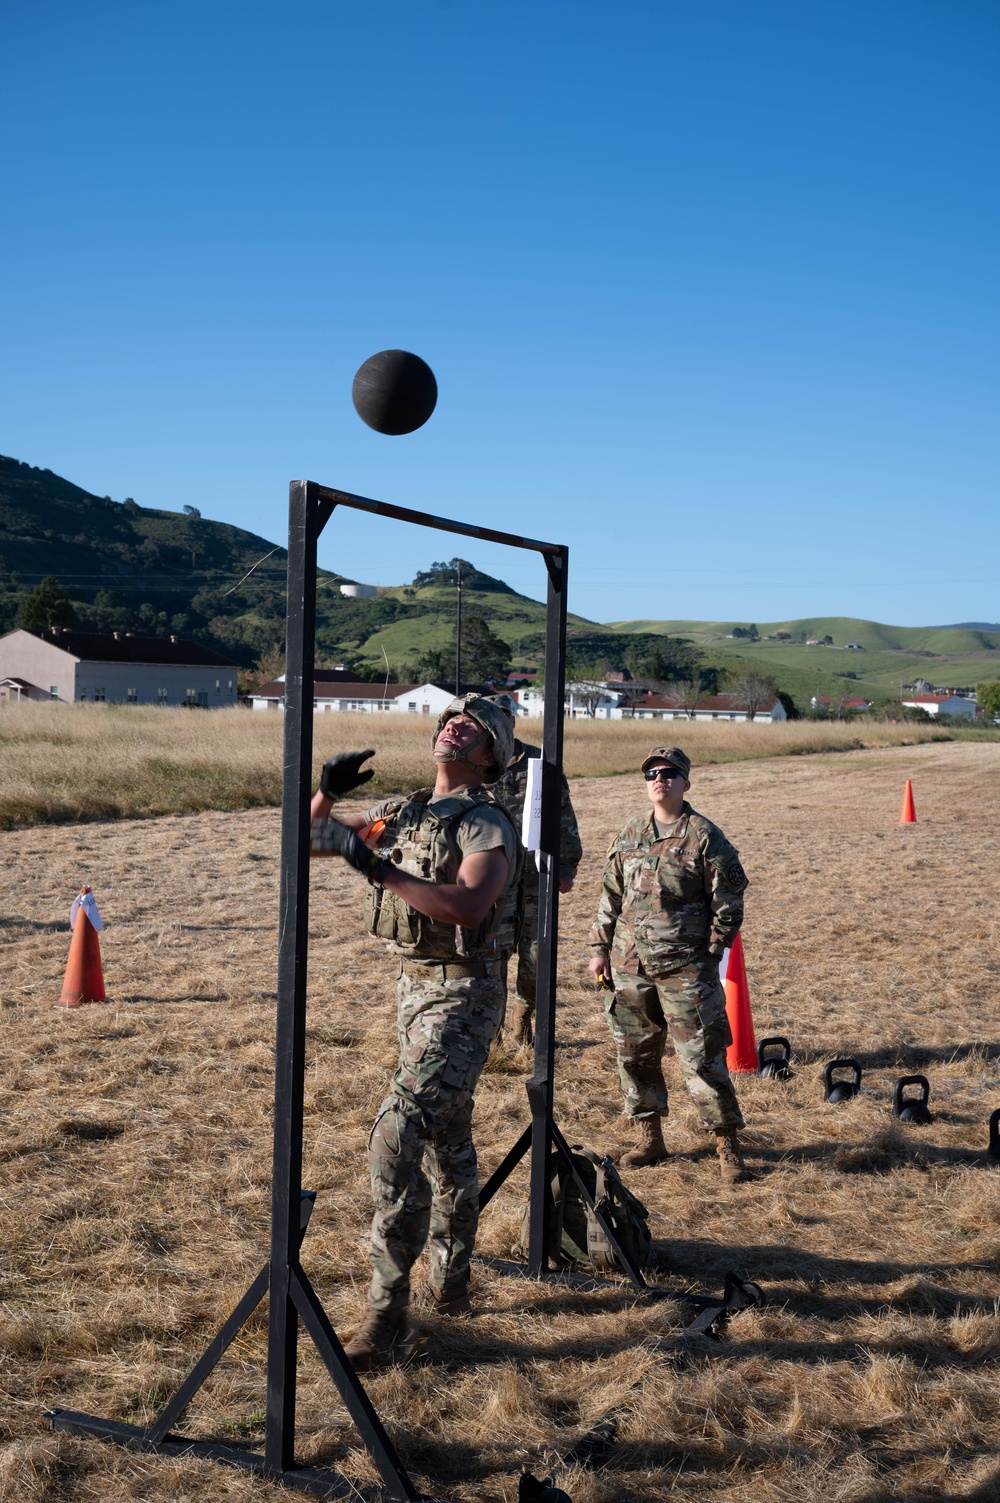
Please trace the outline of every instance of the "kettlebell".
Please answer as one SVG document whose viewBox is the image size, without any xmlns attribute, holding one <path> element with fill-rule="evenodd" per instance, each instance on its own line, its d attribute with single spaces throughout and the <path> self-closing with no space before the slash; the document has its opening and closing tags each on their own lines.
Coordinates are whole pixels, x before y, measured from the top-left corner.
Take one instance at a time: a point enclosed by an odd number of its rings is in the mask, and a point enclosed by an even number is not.
<svg viewBox="0 0 1000 1503">
<path fill-rule="evenodd" d="M 780 1036 L 773 1036 L 761 1040 L 757 1050 L 758 1074 L 762 1077 L 785 1081 L 791 1078 L 790 1059 L 790 1044 L 787 1038 Z"/>
<path fill-rule="evenodd" d="M 921 1074 L 901 1077 L 894 1086 L 892 1115 L 901 1121 L 915 1125 L 923 1125 L 932 1121 L 932 1115 L 928 1109 L 929 1085 L 927 1078 Z M 919 1096 L 907 1098 L 904 1093 L 907 1086 L 919 1087 Z"/>
<path fill-rule="evenodd" d="M 1000 1107 L 991 1114 L 989 1121 L 989 1134 L 988 1156 L 992 1164 L 1000 1165 Z"/>
<path fill-rule="evenodd" d="M 824 1100 L 831 1104 L 840 1104 L 860 1093 L 862 1072 L 859 1062 L 853 1057 L 833 1059 L 823 1069 Z M 833 1072 L 840 1069 L 849 1069 L 853 1072 L 851 1081 L 844 1080 L 834 1081 Z"/>
<path fill-rule="evenodd" d="M 551 1478 L 539 1479 L 526 1469 L 520 1476 L 518 1492 L 518 1503 L 573 1503 L 566 1492 L 555 1485 Z"/>
</svg>

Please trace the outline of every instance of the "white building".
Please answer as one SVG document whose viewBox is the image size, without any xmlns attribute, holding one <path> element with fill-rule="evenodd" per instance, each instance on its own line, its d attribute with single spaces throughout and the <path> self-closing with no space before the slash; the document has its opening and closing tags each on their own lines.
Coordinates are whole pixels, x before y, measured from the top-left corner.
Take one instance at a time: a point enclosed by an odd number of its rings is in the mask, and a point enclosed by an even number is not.
<svg viewBox="0 0 1000 1503">
<path fill-rule="evenodd" d="M 454 697 L 453 691 L 434 684 L 410 685 L 358 682 L 344 670 L 316 670 L 314 674 L 314 713 L 387 713 L 420 714 L 437 717 Z M 285 684 L 283 675 L 255 692 L 250 698 L 254 710 L 284 709 Z"/>
<path fill-rule="evenodd" d="M 202 645 L 173 636 L 161 639 L 120 632 L 104 634 L 81 632 L 67 628 L 53 628 L 43 635 L 19 629 L 0 637 L 0 699 L 67 703 L 94 702 L 222 707 L 237 704 L 237 665 Z"/>
<path fill-rule="evenodd" d="M 606 685 L 599 696 L 594 692 L 581 692 L 579 686 L 569 685 L 564 703 L 564 713 L 568 718 L 674 720 L 719 721 L 745 722 L 750 718 L 746 705 L 733 695 L 702 696 L 690 710 L 667 695 L 643 694 L 633 700 L 617 685 Z M 775 723 L 788 720 L 787 713 L 777 697 L 766 701 L 755 711 L 754 723 Z M 516 696 L 528 715 L 542 715 L 544 711 L 544 689 L 518 690 Z"/>
<path fill-rule="evenodd" d="M 924 693 L 915 695 L 902 701 L 904 706 L 922 709 L 931 716 L 938 716 L 942 715 L 975 718 L 976 710 L 976 701 L 963 696 L 943 694 Z"/>
</svg>

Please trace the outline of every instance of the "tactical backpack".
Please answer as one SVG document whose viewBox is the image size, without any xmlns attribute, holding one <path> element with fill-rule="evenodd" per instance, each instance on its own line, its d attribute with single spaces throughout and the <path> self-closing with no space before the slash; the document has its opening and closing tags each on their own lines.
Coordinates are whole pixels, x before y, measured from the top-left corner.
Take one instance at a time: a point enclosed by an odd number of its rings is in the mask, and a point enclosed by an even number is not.
<svg viewBox="0 0 1000 1503">
<path fill-rule="evenodd" d="M 558 1152 L 550 1157 L 549 1178 L 553 1204 L 547 1253 L 555 1267 L 589 1266 L 600 1271 L 621 1270 L 621 1264 L 594 1210 L 587 1204 L 574 1177 Z M 575 1145 L 570 1149 L 574 1167 L 585 1185 L 597 1212 L 609 1223 L 619 1244 L 640 1270 L 648 1265 L 652 1251 L 647 1208 L 625 1186 L 609 1158 Z M 531 1205 L 525 1207 L 519 1239 L 512 1250 L 514 1256 L 527 1258 Z"/>
</svg>

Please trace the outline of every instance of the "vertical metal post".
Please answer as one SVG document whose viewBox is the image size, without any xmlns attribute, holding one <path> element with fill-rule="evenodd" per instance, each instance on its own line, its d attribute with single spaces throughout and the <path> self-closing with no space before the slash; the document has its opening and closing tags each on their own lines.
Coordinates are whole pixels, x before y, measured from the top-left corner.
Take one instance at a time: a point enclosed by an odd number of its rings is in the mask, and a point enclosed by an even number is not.
<svg viewBox="0 0 1000 1503">
<path fill-rule="evenodd" d="M 456 618 L 456 646 L 455 669 L 455 698 L 459 697 L 461 693 L 462 622 L 462 587 L 461 560 L 457 560 L 457 595 Z"/>
<path fill-rule="evenodd" d="M 532 1115 L 528 1270 L 537 1277 L 546 1270 L 550 1204 L 549 1185 L 550 1127 L 553 1103 L 558 907 L 559 902 L 561 778 L 564 719 L 568 549 L 544 554 L 548 572 L 546 624 L 541 829 L 539 859 L 539 925 L 534 1070 L 528 1089 Z"/>
<path fill-rule="evenodd" d="M 292 1302 L 290 1276 L 298 1260 L 302 1160 L 309 889 L 309 809 L 311 790 L 317 529 L 315 499 L 307 482 L 290 485 L 287 595 L 284 744 L 277 1003 L 265 1457 L 267 1466 L 281 1472 L 293 1466 L 296 1390 L 297 1315 Z"/>
</svg>

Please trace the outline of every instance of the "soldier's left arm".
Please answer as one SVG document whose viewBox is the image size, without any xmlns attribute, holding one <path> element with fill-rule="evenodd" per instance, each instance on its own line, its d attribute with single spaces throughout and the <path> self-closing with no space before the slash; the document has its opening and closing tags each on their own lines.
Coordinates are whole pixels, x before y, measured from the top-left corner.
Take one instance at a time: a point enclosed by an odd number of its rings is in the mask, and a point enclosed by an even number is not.
<svg viewBox="0 0 1000 1503">
<path fill-rule="evenodd" d="M 704 876 L 706 893 L 709 900 L 711 919 L 709 938 L 709 952 L 718 959 L 726 947 L 730 946 L 742 924 L 744 915 L 744 894 L 749 883 L 739 859 L 739 853 L 719 831 L 715 830 L 708 837 L 704 855 Z"/>
</svg>

